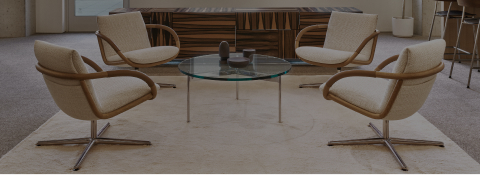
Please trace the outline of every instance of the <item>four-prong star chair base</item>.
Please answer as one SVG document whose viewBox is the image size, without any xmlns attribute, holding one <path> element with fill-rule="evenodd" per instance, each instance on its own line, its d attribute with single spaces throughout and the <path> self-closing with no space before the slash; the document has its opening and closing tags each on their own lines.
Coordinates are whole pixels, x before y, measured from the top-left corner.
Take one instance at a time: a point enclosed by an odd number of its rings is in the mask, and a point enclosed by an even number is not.
<svg viewBox="0 0 480 175">
<path fill-rule="evenodd" d="M 301 84 L 300 83 L 299 88 L 318 88 L 324 83 L 314 83 L 310 84 Z"/>
<path fill-rule="evenodd" d="M 158 83 L 156 83 L 162 88 L 176 88 L 176 85 L 174 84 Z"/>
<path fill-rule="evenodd" d="M 309 84 L 301 84 L 300 83 L 299 88 L 318 88 L 324 83 L 313 83 Z M 340 73 L 341 71 L 341 67 L 339 68 L 337 68 L 337 73 Z"/>
<path fill-rule="evenodd" d="M 387 146 L 394 156 L 400 165 L 403 171 L 408 171 L 408 168 L 401 158 L 398 154 L 393 146 L 393 144 L 416 145 L 439 146 L 444 148 L 444 143 L 439 141 L 417 140 L 411 139 L 393 138 L 389 137 L 389 120 L 384 120 L 383 124 L 383 128 L 384 132 L 383 133 L 379 130 L 378 130 L 376 126 L 371 123 L 369 125 L 376 134 L 377 134 L 378 138 L 356 139 L 352 140 L 330 141 L 327 146 L 342 145 L 361 145 L 382 144 Z"/>
<path fill-rule="evenodd" d="M 87 144 L 87 145 L 77 162 L 73 168 L 73 172 L 79 170 L 81 164 L 85 158 L 87 154 L 92 147 L 97 144 L 102 144 L 125 145 L 151 145 L 151 141 L 131 140 L 124 139 L 104 138 L 100 137 L 106 130 L 110 125 L 108 122 L 97 134 L 96 129 L 97 131 L 97 125 L 95 120 L 91 120 L 91 137 L 81 138 L 70 139 L 54 140 L 41 141 L 37 142 L 36 146 L 58 145 L 75 144 Z"/>
</svg>

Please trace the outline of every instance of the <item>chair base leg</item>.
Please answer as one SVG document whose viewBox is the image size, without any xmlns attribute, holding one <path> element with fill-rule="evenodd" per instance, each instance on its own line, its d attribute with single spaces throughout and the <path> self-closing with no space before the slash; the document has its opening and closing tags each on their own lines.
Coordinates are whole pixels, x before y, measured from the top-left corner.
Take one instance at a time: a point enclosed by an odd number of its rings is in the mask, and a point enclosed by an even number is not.
<svg viewBox="0 0 480 175">
<path fill-rule="evenodd" d="M 314 83 L 310 84 L 301 84 L 300 83 L 299 88 L 318 88 L 324 83 Z M 337 73 L 340 73 L 341 71 L 341 67 L 337 68 Z"/>
<path fill-rule="evenodd" d="M 161 83 L 157 83 L 160 87 L 165 88 L 176 88 L 176 85 L 174 84 Z"/>
<path fill-rule="evenodd" d="M 95 136 L 85 138 L 65 139 L 58 140 L 54 140 L 40 141 L 35 144 L 38 146 L 56 145 L 77 144 L 87 144 L 86 148 L 84 150 L 73 168 L 73 171 L 77 171 L 81 168 L 79 167 L 92 147 L 97 144 L 101 144 L 122 145 L 151 145 L 151 141 L 134 140 L 124 139 L 104 138 L 100 137 L 108 128 L 111 125 L 108 123 L 97 133 L 93 135 Z M 92 128 L 92 132 L 96 130 L 97 129 Z M 96 128 L 96 122 L 91 122 L 94 123 Z M 93 128 L 93 123 L 92 126 Z"/>
<path fill-rule="evenodd" d="M 300 83 L 299 88 L 318 88 L 324 83 L 314 83 L 310 84 L 301 84 Z"/>
<path fill-rule="evenodd" d="M 439 141 L 417 140 L 413 139 L 391 138 L 388 136 L 388 130 L 383 132 L 387 132 L 383 134 L 376 126 L 371 123 L 369 125 L 376 134 L 377 134 L 378 138 L 356 139 L 352 140 L 330 141 L 327 146 L 342 145 L 363 145 L 382 144 L 388 147 L 390 151 L 400 165 L 403 171 L 408 171 L 408 167 L 403 161 L 399 154 L 398 154 L 393 146 L 393 144 L 415 145 L 436 146 L 444 147 L 444 143 Z M 386 125 L 384 122 L 384 127 L 388 127 L 388 121 Z"/>
</svg>

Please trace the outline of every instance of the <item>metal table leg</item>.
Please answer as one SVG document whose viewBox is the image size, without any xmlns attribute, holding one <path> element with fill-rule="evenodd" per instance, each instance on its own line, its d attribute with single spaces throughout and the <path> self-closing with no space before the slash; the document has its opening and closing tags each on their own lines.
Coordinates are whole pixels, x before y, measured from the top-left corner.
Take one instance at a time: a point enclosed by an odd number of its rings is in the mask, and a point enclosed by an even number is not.
<svg viewBox="0 0 480 175">
<path fill-rule="evenodd" d="M 282 123 L 281 118 L 281 76 L 278 77 L 279 91 L 279 123 Z"/>
<path fill-rule="evenodd" d="M 236 81 L 236 100 L 238 100 L 239 88 L 239 81 Z"/>
<path fill-rule="evenodd" d="M 190 122 L 190 81 L 191 77 L 189 76 L 187 76 L 187 122 Z"/>
</svg>

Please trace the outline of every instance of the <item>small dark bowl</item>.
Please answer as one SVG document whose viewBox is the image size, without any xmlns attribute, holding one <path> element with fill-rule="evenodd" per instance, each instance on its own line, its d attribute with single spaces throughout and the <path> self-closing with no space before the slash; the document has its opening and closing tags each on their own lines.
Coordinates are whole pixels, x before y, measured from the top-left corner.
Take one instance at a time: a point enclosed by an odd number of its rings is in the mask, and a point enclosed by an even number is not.
<svg viewBox="0 0 480 175">
<path fill-rule="evenodd" d="M 250 63 L 248 58 L 242 57 L 231 57 L 233 58 L 228 58 L 228 60 L 227 61 L 229 66 L 233 68 L 241 68 L 245 67 Z"/>
</svg>

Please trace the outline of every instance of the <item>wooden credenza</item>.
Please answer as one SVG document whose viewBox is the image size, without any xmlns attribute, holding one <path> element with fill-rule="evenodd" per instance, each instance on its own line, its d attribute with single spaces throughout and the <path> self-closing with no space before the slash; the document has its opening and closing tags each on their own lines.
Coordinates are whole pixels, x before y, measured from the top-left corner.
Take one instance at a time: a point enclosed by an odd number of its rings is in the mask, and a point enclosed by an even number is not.
<svg viewBox="0 0 480 175">
<path fill-rule="evenodd" d="M 243 49 L 250 48 L 256 49 L 258 53 L 288 59 L 296 58 L 294 47 L 295 38 L 299 31 L 308 26 L 316 24 L 327 24 L 332 11 L 337 11 L 359 13 L 363 12 L 353 7 L 305 7 L 301 8 L 253 8 L 249 9 L 239 8 L 121 8 L 111 11 L 110 14 L 140 11 L 146 24 L 162 24 L 173 28 L 180 38 L 181 46 L 181 50 L 178 59 L 187 59 L 196 56 L 208 54 L 218 53 L 218 47 L 221 41 L 226 41 L 229 43 L 231 52 L 242 52 Z M 326 35 L 326 30 L 317 29 L 306 33 L 302 39 L 300 45 L 318 46 L 322 46 Z M 175 43 L 168 32 L 157 29 L 152 29 L 151 33 L 152 45 L 156 46 L 165 45 L 174 45 Z"/>
</svg>

